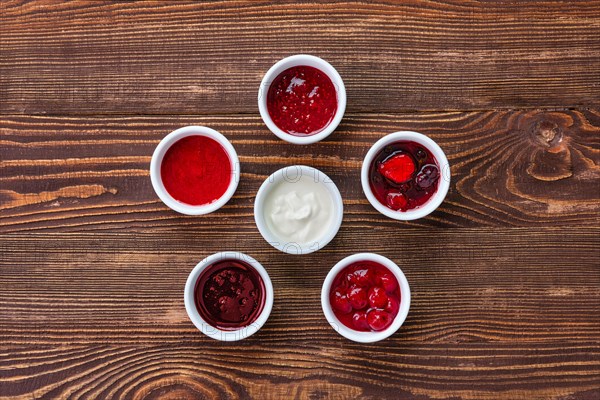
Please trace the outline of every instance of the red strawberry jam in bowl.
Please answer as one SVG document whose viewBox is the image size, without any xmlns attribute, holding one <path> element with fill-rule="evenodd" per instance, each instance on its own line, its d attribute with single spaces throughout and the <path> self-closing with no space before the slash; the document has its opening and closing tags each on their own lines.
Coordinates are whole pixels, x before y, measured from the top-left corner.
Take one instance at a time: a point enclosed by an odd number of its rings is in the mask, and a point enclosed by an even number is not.
<svg viewBox="0 0 600 400">
<path fill-rule="evenodd" d="M 345 111 L 346 103 L 345 86 L 338 72 L 328 63 L 320 58 L 308 55 L 295 55 L 281 60 L 271 67 L 262 80 L 258 95 L 258 103 L 261 116 L 268 128 L 276 135 L 286 141 L 296 144 L 309 144 L 322 140 L 334 131 L 339 124 Z"/>
<path fill-rule="evenodd" d="M 360 253 L 345 258 L 336 264 L 329 272 L 324 282 L 321 295 L 322 307 L 327 320 L 334 329 L 343 336 L 353 341 L 366 343 L 378 341 L 388 337 L 398 330 L 407 317 L 410 306 L 410 289 L 405 276 L 399 267 L 392 261 L 380 255 L 371 253 Z"/>
<path fill-rule="evenodd" d="M 417 132 L 403 131 L 387 135 L 375 143 L 368 152 L 363 162 L 361 172 L 361 181 L 364 193 L 371 204 L 381 213 L 391 218 L 399 220 L 412 220 L 424 217 L 435 210 L 443 201 L 449 189 L 450 179 L 450 168 L 446 157 L 442 149 L 430 138 Z"/>
<path fill-rule="evenodd" d="M 187 280 L 184 293 L 185 307 L 190 319 L 199 330 L 211 338 L 224 341 L 234 341 L 243 339 L 255 333 L 262 327 L 269 317 L 273 303 L 273 289 L 271 281 L 267 272 L 256 260 L 245 254 L 237 252 L 222 252 L 211 255 L 200 262 L 192 271 Z"/>
<path fill-rule="evenodd" d="M 210 128 L 198 126 L 188 126 L 176 130 L 167 135 L 158 145 L 153 154 L 150 167 L 150 174 L 153 187 L 160 199 L 169 207 L 175 211 L 189 215 L 198 215 L 210 213 L 222 207 L 233 195 L 238 185 L 240 173 L 239 162 L 236 151 L 228 140 L 220 133 Z"/>
</svg>

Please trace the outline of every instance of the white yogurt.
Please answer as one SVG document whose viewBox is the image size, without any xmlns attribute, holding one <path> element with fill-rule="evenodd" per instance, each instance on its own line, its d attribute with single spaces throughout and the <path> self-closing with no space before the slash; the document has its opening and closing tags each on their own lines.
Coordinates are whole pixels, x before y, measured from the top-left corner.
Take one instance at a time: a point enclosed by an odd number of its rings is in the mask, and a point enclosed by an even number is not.
<svg viewBox="0 0 600 400">
<path fill-rule="evenodd" d="M 264 200 L 264 217 L 270 231 L 284 242 L 297 243 L 301 245 L 317 241 L 329 230 L 334 220 L 334 204 L 331 193 L 323 183 L 315 180 L 312 176 L 301 175 L 298 179 L 283 180 L 275 185 Z"/>
</svg>

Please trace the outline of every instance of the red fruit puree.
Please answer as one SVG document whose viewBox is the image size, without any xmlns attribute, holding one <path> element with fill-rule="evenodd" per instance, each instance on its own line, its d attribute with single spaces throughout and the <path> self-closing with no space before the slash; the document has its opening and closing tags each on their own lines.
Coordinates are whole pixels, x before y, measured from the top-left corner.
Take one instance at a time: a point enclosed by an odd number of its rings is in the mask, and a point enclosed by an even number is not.
<svg viewBox="0 0 600 400">
<path fill-rule="evenodd" d="M 322 131 L 333 119 L 337 110 L 337 92 L 330 78 L 322 71 L 316 68 L 308 66 L 297 66 L 285 70 L 274 79 L 269 88 L 267 96 L 267 108 L 270 116 L 277 127 L 287 133 L 298 136 L 312 135 Z"/>
<path fill-rule="evenodd" d="M 196 135 L 183 138 L 176 142 L 166 151 L 161 164 L 161 176 L 163 184 L 168 193 L 176 200 L 191 205 L 202 205 L 209 204 L 219 199 L 227 191 L 232 177 L 232 166 L 228 155 L 220 143 L 209 137 Z"/>
<path fill-rule="evenodd" d="M 260 274 L 249 264 L 239 260 L 224 260 L 215 263 L 206 268 L 199 277 L 195 287 L 195 303 L 200 316 L 209 324 L 221 330 L 235 330 L 249 325 L 255 321 L 263 309 L 265 301 L 265 286 Z"/>
<path fill-rule="evenodd" d="M 385 146 L 374 158 L 369 170 L 369 178 L 371 190 L 378 201 L 392 210 L 405 211 L 418 208 L 429 200 L 437 190 L 439 182 L 440 173 L 438 163 L 430 151 L 423 146 L 413 141 L 399 141 Z"/>
<path fill-rule="evenodd" d="M 346 327 L 359 331 L 380 331 L 389 327 L 398 313 L 400 302 L 400 290 L 396 277 L 387 267 L 372 261 L 359 261 L 348 266 L 338 273 L 332 284 L 330 292 L 330 301 L 335 315 Z"/>
</svg>

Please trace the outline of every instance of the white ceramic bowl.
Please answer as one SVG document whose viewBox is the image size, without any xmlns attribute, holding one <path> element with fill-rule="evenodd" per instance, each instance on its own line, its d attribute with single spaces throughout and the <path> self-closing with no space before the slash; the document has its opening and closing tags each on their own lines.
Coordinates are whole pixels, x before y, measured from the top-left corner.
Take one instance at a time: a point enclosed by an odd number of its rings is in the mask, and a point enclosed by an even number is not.
<svg viewBox="0 0 600 400">
<path fill-rule="evenodd" d="M 341 195 L 335 183 L 325 174 L 321 171 L 312 167 L 300 165 L 296 165 L 283 168 L 275 172 L 266 179 L 258 190 L 255 200 L 254 207 L 254 215 L 256 224 L 261 234 L 266 241 L 278 250 L 290 254 L 307 254 L 319 250 L 327 245 L 336 235 L 341 225 L 343 217 L 343 204 Z M 271 191 L 280 183 L 284 181 L 293 182 L 302 176 L 308 176 L 315 179 L 315 182 L 321 183 L 328 191 L 333 202 L 334 217 L 330 226 L 321 237 L 307 243 L 300 243 L 285 241 L 278 237 L 269 227 L 265 219 L 264 210 L 265 201 Z"/>
<path fill-rule="evenodd" d="M 264 324 L 267 320 L 271 312 L 274 298 L 274 293 L 272 283 L 268 274 L 264 267 L 253 258 L 243 253 L 231 251 L 216 253 L 199 262 L 189 275 L 185 286 L 184 297 L 185 308 L 190 319 L 197 328 L 203 333 L 211 338 L 223 341 L 237 341 L 248 337 L 257 332 Z M 194 292 L 196 283 L 201 274 L 206 268 L 219 261 L 231 259 L 240 260 L 251 265 L 260 275 L 264 283 L 265 291 L 265 301 L 263 309 L 254 322 L 249 325 L 236 330 L 221 330 L 205 322 L 200 315 L 195 304 Z"/>
<path fill-rule="evenodd" d="M 213 129 L 201 126 L 187 126 L 178 129 L 172 132 L 162 139 L 156 148 L 151 159 L 150 172 L 151 182 L 156 193 L 163 203 L 175 211 L 183 214 L 192 215 L 198 215 L 207 214 L 217 210 L 227 203 L 236 191 L 240 177 L 240 165 L 236 151 L 230 142 L 221 134 Z M 225 149 L 231 163 L 232 176 L 229 186 L 221 198 L 211 203 L 203 205 L 191 205 L 183 203 L 175 199 L 168 193 L 163 184 L 161 176 L 161 163 L 166 152 L 176 141 L 189 136 L 205 136 L 211 138 L 219 143 Z"/>
<path fill-rule="evenodd" d="M 344 84 L 342 78 L 333 66 L 322 59 L 311 55 L 305 55 L 301 54 L 288 57 L 279 61 L 270 68 L 264 76 L 261 83 L 258 94 L 258 105 L 260 114 L 264 122 L 273 133 L 283 140 L 295 144 L 309 144 L 317 142 L 327 137 L 336 129 L 343 117 L 346 106 L 346 93 Z M 277 76 L 284 71 L 292 67 L 305 65 L 316 68 L 324 72 L 330 78 L 336 89 L 337 93 L 337 110 L 331 122 L 321 131 L 313 135 L 297 136 L 287 133 L 277 127 L 271 118 L 267 109 L 267 96 L 270 85 Z"/>
<path fill-rule="evenodd" d="M 397 331 L 404 322 L 409 312 L 411 297 L 410 288 L 407 280 L 401 269 L 392 261 L 387 258 L 377 254 L 371 253 L 359 253 L 347 257 L 338 262 L 330 271 L 326 277 L 322 288 L 321 299 L 323 311 L 327 320 L 334 330 L 343 336 L 355 342 L 367 343 L 379 341 L 388 337 Z M 346 327 L 335 315 L 329 300 L 329 296 L 332 284 L 339 272 L 349 265 L 359 261 L 372 261 L 380 264 L 388 268 L 395 276 L 398 282 L 400 290 L 400 305 L 398 313 L 392 323 L 387 329 L 377 332 L 367 332 L 359 331 Z"/>
<path fill-rule="evenodd" d="M 363 190 L 368 200 L 376 210 L 392 219 L 401 220 L 413 220 L 424 217 L 432 212 L 442 203 L 446 196 L 450 185 L 450 167 L 446 155 L 436 142 L 424 135 L 413 131 L 400 131 L 387 135 L 376 142 L 367 153 L 363 161 L 361 172 L 361 181 Z M 405 211 L 397 211 L 389 208 L 377 200 L 371 189 L 369 181 L 369 168 L 375 157 L 384 147 L 392 143 L 405 140 L 408 141 L 413 141 L 422 145 L 430 151 L 437 161 L 440 172 L 439 182 L 437 190 L 429 200 L 419 208 Z"/>
</svg>

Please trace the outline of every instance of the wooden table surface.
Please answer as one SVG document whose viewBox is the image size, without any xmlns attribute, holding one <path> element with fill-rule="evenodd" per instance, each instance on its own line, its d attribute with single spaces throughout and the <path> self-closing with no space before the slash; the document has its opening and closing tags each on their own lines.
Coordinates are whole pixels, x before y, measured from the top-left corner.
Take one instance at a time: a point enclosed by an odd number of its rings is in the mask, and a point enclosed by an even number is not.
<svg viewBox="0 0 600 400">
<path fill-rule="evenodd" d="M 600 399 L 600 1 L 455 0 L 353 1 L 335 4 L 316 2 L 78 2 L 2 0 L 0 12 L 0 398 L 286 399 Z M 170 131 L 189 124 L 210 126 L 226 135 L 237 149 L 242 165 L 242 178 L 234 198 L 218 212 L 201 217 L 180 216 L 162 204 L 152 190 L 148 170 L 153 147 Z M 357 251 L 377 252 L 398 262 L 412 285 L 413 299 L 408 319 L 396 335 L 375 344 L 356 344 L 336 334 L 327 323 L 320 307 L 320 290 L 325 275 L 336 261 Z M 182 299 L 187 274 L 200 259 L 220 250 L 244 251 L 265 265 L 275 286 L 275 304 L 268 322 L 256 335 L 237 343 L 220 343 L 204 336 L 189 322 Z M 359 167 L 370 145 L 385 134 L 400 130 L 415 130 L 431 136 L 447 152 L 453 180 L 447 198 L 436 212 L 416 222 L 396 222 L 377 213 L 367 201 L 359 183 Z M 299 163 L 317 166 L 334 179 L 344 197 L 345 217 L 338 236 L 320 252 L 293 257 L 273 249 L 261 238 L 253 219 L 253 198 L 262 181 L 277 168 Z M 255 99 L 262 75 L 277 60 L 296 53 L 311 53 L 332 62 L 345 81 L 349 104 L 339 128 L 325 141 L 305 147 L 279 141 L 261 122 Z"/>
</svg>

